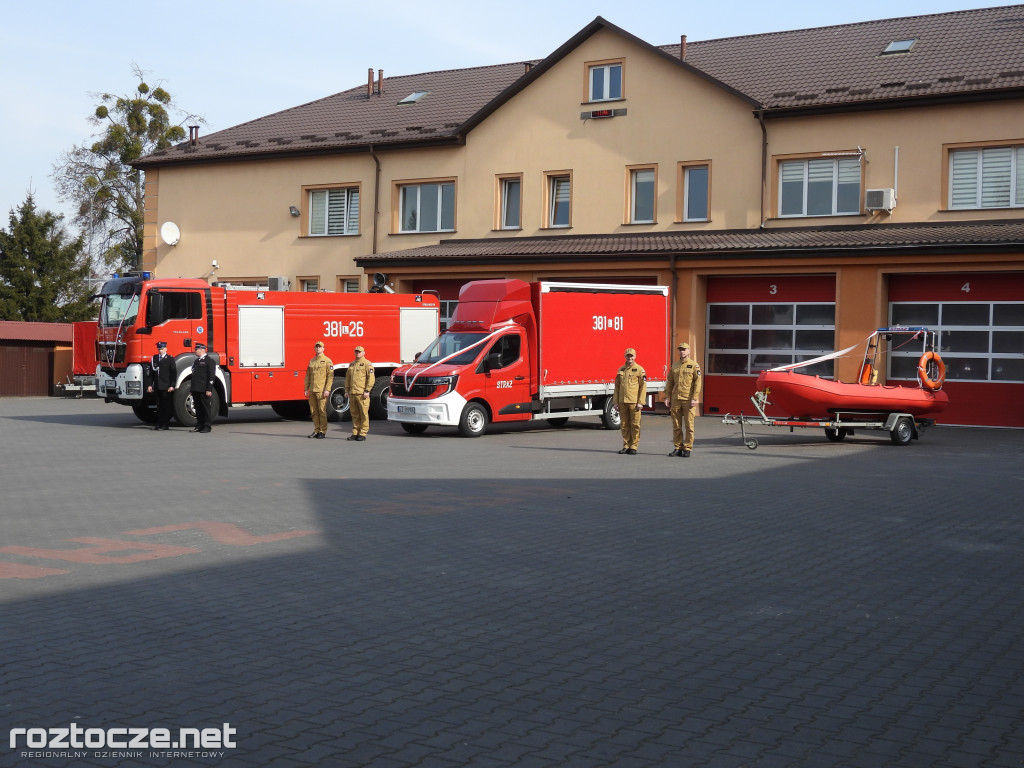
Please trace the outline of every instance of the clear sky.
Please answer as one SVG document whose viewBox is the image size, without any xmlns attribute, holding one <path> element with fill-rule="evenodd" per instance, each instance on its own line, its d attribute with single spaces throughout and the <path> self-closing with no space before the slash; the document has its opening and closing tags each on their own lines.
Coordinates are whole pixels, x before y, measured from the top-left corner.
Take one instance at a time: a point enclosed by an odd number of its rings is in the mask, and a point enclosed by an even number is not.
<svg viewBox="0 0 1024 768">
<path fill-rule="evenodd" d="M 356 2 L 349 0 L 194 0 L 174 4 L 116 0 L 31 0 L 7 4 L 0 16 L 0 203 L 6 228 L 7 212 L 19 205 L 31 188 L 39 208 L 69 213 L 57 197 L 51 176 L 53 165 L 70 146 L 89 143 L 95 129 L 86 121 L 98 102 L 94 92 L 125 94 L 134 89 L 133 64 L 147 72 L 150 86 L 162 85 L 182 107 L 205 118 L 202 135 L 365 84 L 368 67 L 390 76 L 544 58 L 598 15 L 653 45 L 676 44 L 683 33 L 692 41 L 1002 5 L 1007 3 L 964 0 L 867 0 L 849 5 L 805 0 L 722 0 L 715 2 L 668 0 L 623 3 L 604 0 L 433 0 L 384 0 Z"/>
</svg>

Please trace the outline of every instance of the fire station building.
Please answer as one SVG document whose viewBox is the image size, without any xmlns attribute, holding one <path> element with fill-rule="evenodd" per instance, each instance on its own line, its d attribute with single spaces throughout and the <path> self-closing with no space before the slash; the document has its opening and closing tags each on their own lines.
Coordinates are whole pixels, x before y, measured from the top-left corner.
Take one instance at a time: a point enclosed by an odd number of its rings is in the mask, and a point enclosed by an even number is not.
<svg viewBox="0 0 1024 768">
<path fill-rule="evenodd" d="M 382 70 L 369 70 L 365 85 L 204 137 L 194 129 L 189 141 L 139 160 L 146 173 L 146 267 L 161 277 L 200 276 L 212 282 L 309 290 L 365 290 L 378 272 L 394 291 L 437 291 L 449 316 L 464 282 L 494 277 L 666 285 L 671 290 L 671 339 L 691 342 L 706 374 L 703 414 L 747 411 L 758 371 L 854 345 L 882 325 L 922 325 L 938 331 L 951 403 L 942 423 L 1024 427 L 1024 6 L 1010 6 L 706 41 L 646 42 L 599 17 L 543 60 L 385 78 Z M 886 362 L 885 377 L 894 384 L 914 380 L 918 353 L 895 349 Z M 858 353 L 810 371 L 852 381 L 861 358 Z"/>
</svg>

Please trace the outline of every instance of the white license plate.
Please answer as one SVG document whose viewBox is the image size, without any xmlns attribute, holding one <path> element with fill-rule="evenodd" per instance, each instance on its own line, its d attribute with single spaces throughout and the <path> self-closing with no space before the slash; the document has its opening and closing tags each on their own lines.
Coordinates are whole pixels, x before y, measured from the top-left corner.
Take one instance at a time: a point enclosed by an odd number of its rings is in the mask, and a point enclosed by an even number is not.
<svg viewBox="0 0 1024 768">
<path fill-rule="evenodd" d="M 400 413 L 415 414 L 417 409 L 413 406 L 397 406 L 397 412 Z"/>
</svg>

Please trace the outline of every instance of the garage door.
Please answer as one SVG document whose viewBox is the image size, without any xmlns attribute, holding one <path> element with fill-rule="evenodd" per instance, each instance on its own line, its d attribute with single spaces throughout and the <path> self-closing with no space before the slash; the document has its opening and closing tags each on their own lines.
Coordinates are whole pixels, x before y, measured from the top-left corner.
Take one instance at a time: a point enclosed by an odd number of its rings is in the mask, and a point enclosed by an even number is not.
<svg viewBox="0 0 1024 768">
<path fill-rule="evenodd" d="M 962 273 L 938 275 L 891 275 L 889 282 L 889 320 L 892 325 L 925 326 L 938 332 L 940 353 L 946 367 L 946 383 L 944 387 L 950 398 L 950 408 L 937 420 L 949 424 L 1024 427 L 1024 273 Z M 915 381 L 918 354 L 896 350 L 890 355 L 888 377 L 896 383 Z"/>
<path fill-rule="evenodd" d="M 704 401 L 704 412 L 709 414 L 751 411 L 750 396 L 754 393 L 757 373 L 768 368 L 810 359 L 835 351 L 835 275 L 710 277 L 707 284 L 707 323 Z M 828 361 L 800 369 L 806 373 L 834 376 L 834 362 Z"/>
</svg>

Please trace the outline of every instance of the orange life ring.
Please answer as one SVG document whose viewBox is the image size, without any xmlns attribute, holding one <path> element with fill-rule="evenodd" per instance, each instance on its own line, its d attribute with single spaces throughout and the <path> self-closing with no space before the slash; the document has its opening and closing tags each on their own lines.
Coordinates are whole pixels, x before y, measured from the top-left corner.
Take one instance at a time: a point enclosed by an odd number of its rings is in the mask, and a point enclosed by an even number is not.
<svg viewBox="0 0 1024 768">
<path fill-rule="evenodd" d="M 923 387 L 930 390 L 939 390 L 943 384 L 945 377 L 945 365 L 938 353 L 931 351 L 927 351 L 919 358 L 918 367 L 918 376 Z M 935 379 L 929 378 L 927 371 L 927 366 L 929 362 L 934 362 L 937 370 L 937 374 Z"/>
</svg>

